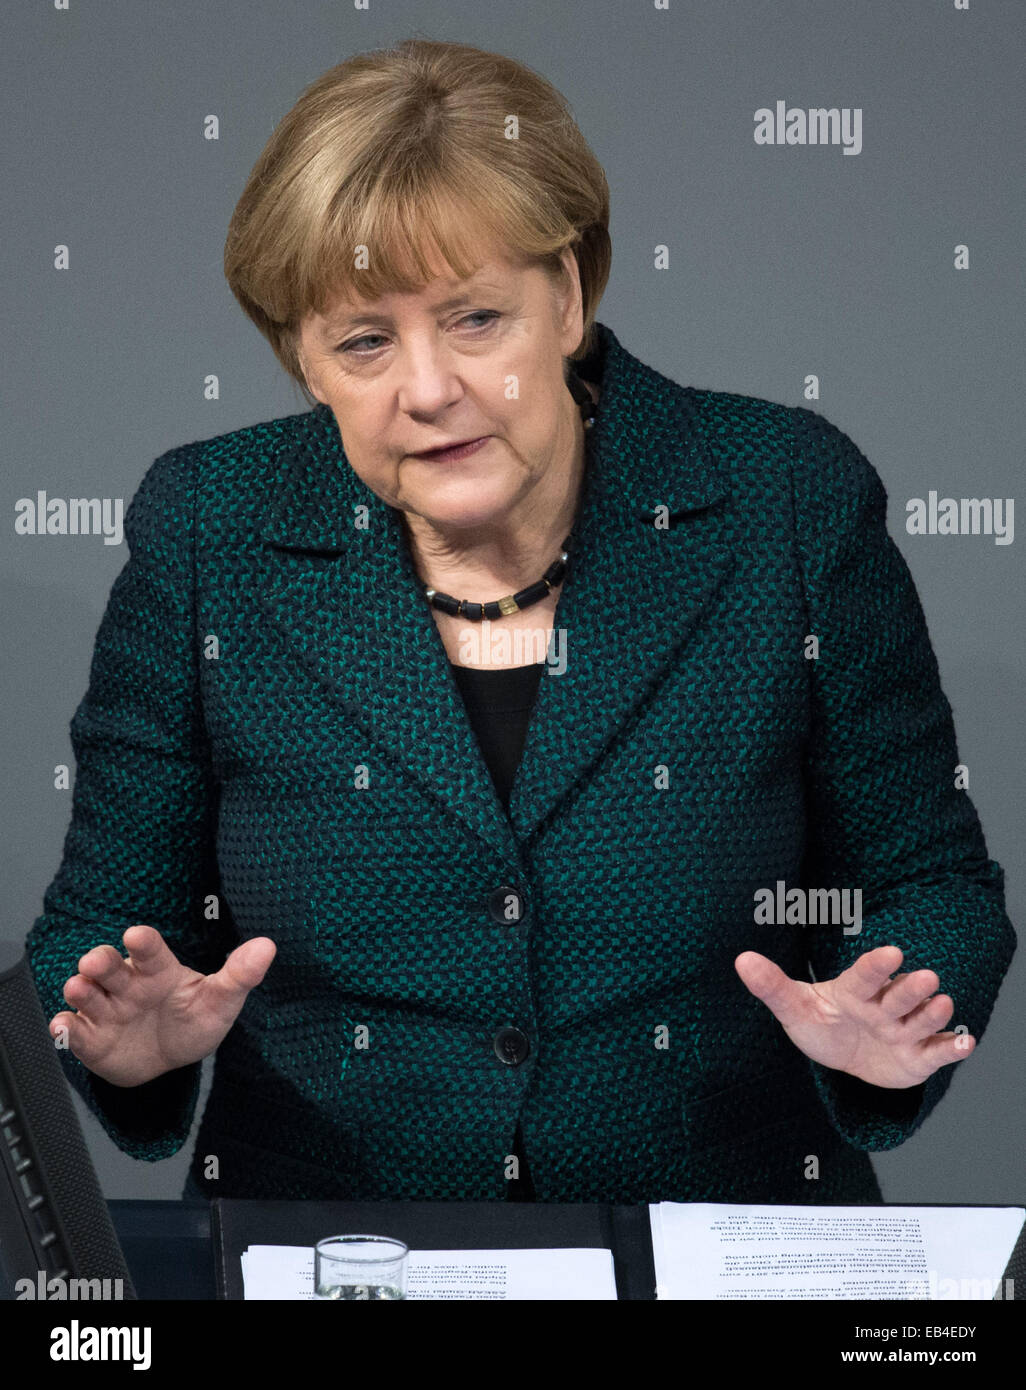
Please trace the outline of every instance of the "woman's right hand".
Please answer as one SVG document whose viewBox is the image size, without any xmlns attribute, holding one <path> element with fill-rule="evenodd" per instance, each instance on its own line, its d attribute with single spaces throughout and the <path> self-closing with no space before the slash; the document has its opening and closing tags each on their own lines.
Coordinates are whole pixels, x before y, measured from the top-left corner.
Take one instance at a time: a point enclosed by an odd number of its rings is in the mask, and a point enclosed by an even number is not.
<svg viewBox="0 0 1026 1390">
<path fill-rule="evenodd" d="M 78 972 L 65 983 L 62 996 L 78 1012 L 59 1012 L 48 1024 L 52 1038 L 63 1027 L 67 1029 L 67 1043 L 74 1055 L 91 1071 L 112 1084 L 125 1087 L 138 1085 L 213 1053 L 236 1021 L 250 990 L 261 982 L 278 949 L 270 937 L 248 939 L 230 953 L 221 969 L 207 976 L 182 965 L 155 928 L 139 923 L 125 930 L 122 940 L 129 953 L 126 959 L 112 944 L 97 945 L 79 959 Z"/>
</svg>

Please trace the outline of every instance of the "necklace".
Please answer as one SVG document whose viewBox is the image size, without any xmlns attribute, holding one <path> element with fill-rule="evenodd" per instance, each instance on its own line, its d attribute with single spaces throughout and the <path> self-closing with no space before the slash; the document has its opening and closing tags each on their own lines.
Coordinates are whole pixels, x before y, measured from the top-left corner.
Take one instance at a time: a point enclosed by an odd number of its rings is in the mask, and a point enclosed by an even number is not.
<svg viewBox="0 0 1026 1390">
<path fill-rule="evenodd" d="M 422 584 L 424 596 L 435 609 L 454 616 L 460 616 L 469 620 L 497 619 L 505 615 L 522 610 L 541 600 L 562 581 L 566 573 L 571 532 L 562 543 L 560 555 L 548 568 L 539 580 L 514 594 L 506 595 L 494 601 L 479 603 L 457 598 Z M 596 413 L 596 406 L 586 387 L 578 376 L 571 371 L 567 386 L 580 408 L 585 431 L 592 429 Z"/>
</svg>

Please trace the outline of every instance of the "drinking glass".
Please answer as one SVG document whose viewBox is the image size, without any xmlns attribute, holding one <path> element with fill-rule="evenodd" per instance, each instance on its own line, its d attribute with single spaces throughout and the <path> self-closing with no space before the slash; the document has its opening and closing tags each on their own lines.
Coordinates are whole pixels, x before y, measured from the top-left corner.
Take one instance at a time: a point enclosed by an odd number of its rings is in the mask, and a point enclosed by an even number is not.
<svg viewBox="0 0 1026 1390">
<path fill-rule="evenodd" d="M 352 1301 L 387 1300 L 405 1299 L 408 1246 L 397 1239 L 367 1234 L 351 1234 L 328 1237 L 318 1241 L 315 1247 L 315 1293 L 317 1298 Z"/>
</svg>

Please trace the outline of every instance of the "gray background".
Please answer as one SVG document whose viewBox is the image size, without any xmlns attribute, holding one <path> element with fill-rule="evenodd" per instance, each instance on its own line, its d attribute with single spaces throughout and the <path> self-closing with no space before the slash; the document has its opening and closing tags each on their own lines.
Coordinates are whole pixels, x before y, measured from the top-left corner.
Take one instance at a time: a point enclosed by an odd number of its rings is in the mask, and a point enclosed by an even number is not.
<svg viewBox="0 0 1026 1390">
<path fill-rule="evenodd" d="M 946 0 L 896 7 L 891 0 L 731 0 L 728 6 L 672 0 L 668 13 L 643 0 L 450 0 L 444 5 L 374 2 L 367 13 L 335 0 L 177 0 L 173 6 L 128 0 L 73 3 L 69 13 L 24 4 L 8 19 L 3 83 L 5 364 L 2 552 L 7 686 L 1 734 L 10 787 L 3 803 L 4 938 L 23 941 L 59 862 L 71 798 L 53 788 L 53 765 L 72 762 L 67 724 L 86 687 L 92 644 L 110 586 L 128 553 L 93 536 L 15 536 L 14 501 L 33 495 L 131 497 L 148 463 L 166 448 L 307 408 L 224 284 L 221 251 L 230 214 L 262 145 L 306 84 L 349 54 L 412 36 L 457 40 L 506 53 L 538 69 L 566 95 L 612 187 L 613 276 L 598 315 L 633 353 L 681 383 L 811 406 L 848 432 L 877 468 L 890 494 L 889 525 L 918 585 L 990 854 L 1006 868 L 1009 916 L 1023 934 L 1023 539 L 998 547 L 990 536 L 906 536 L 904 502 L 912 495 L 1014 497 L 1021 464 L 1024 342 L 1022 77 L 1026 29 L 1021 0 L 974 0 L 967 14 Z M 948 1096 L 911 1141 L 874 1159 L 887 1201 L 1026 1202 L 1021 1032 L 1026 952 L 1018 952 L 980 1051 L 960 1064 Z M 755 146 L 752 113 L 780 98 L 794 106 L 863 107 L 863 149 Z M 158 1165 L 135 1161 L 118 1151 L 75 1097 L 107 1197 L 179 1196 L 191 1145 Z M 58 242 L 71 247 L 71 271 L 52 269 Z M 971 269 L 952 269 L 954 245 L 968 243 Z M 220 376 L 221 400 L 203 400 L 205 374 Z M 821 377 L 820 401 L 801 397 L 808 372 Z M 653 246 L 670 246 L 670 269 L 653 270 Z M 206 114 L 219 115 L 220 140 L 201 138 Z"/>
</svg>

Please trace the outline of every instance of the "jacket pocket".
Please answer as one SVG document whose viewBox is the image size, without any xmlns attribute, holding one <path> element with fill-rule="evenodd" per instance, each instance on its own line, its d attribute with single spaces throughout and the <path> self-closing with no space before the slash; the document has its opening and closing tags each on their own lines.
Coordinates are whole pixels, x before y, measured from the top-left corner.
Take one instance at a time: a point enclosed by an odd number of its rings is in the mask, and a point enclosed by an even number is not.
<svg viewBox="0 0 1026 1390">
<path fill-rule="evenodd" d="M 204 1147 L 218 1155 L 220 1170 L 218 1180 L 209 1182 L 202 1178 L 202 1165 L 194 1161 L 202 1188 L 208 1196 L 224 1196 L 273 1200 L 353 1200 L 360 1191 L 359 1174 L 351 1151 L 355 1141 L 351 1135 L 339 1146 L 336 1160 L 317 1163 L 288 1149 L 288 1139 L 276 1141 L 274 1147 L 243 1138 L 236 1132 L 224 1132 L 211 1123 L 204 1133 Z"/>
<path fill-rule="evenodd" d="M 720 1146 L 748 1144 L 785 1127 L 814 1117 L 818 1120 L 821 1107 L 811 1076 L 792 1064 L 785 1064 L 706 1094 L 684 1099 L 681 1106 L 681 1121 L 687 1153 L 695 1153 Z"/>
<path fill-rule="evenodd" d="M 845 1191 L 865 1188 L 864 1174 L 853 1174 L 843 1143 L 831 1127 L 807 1068 L 800 1057 L 797 1064 L 779 1066 L 710 1093 L 682 1101 L 682 1186 L 689 1201 L 721 1203 L 767 1204 L 860 1200 L 857 1196 L 845 1196 Z"/>
<path fill-rule="evenodd" d="M 329 1181 L 344 1191 L 359 1180 L 362 1126 L 356 1117 L 335 1113 L 333 1108 L 295 1102 L 289 1091 L 265 1079 L 259 1087 L 245 1084 L 243 1078 L 223 1075 L 215 1078 L 201 1136 L 206 1141 L 212 1139 L 244 1166 L 273 1172 L 276 1167 L 293 1177 L 305 1177 L 315 1188 L 319 1181 Z"/>
</svg>

